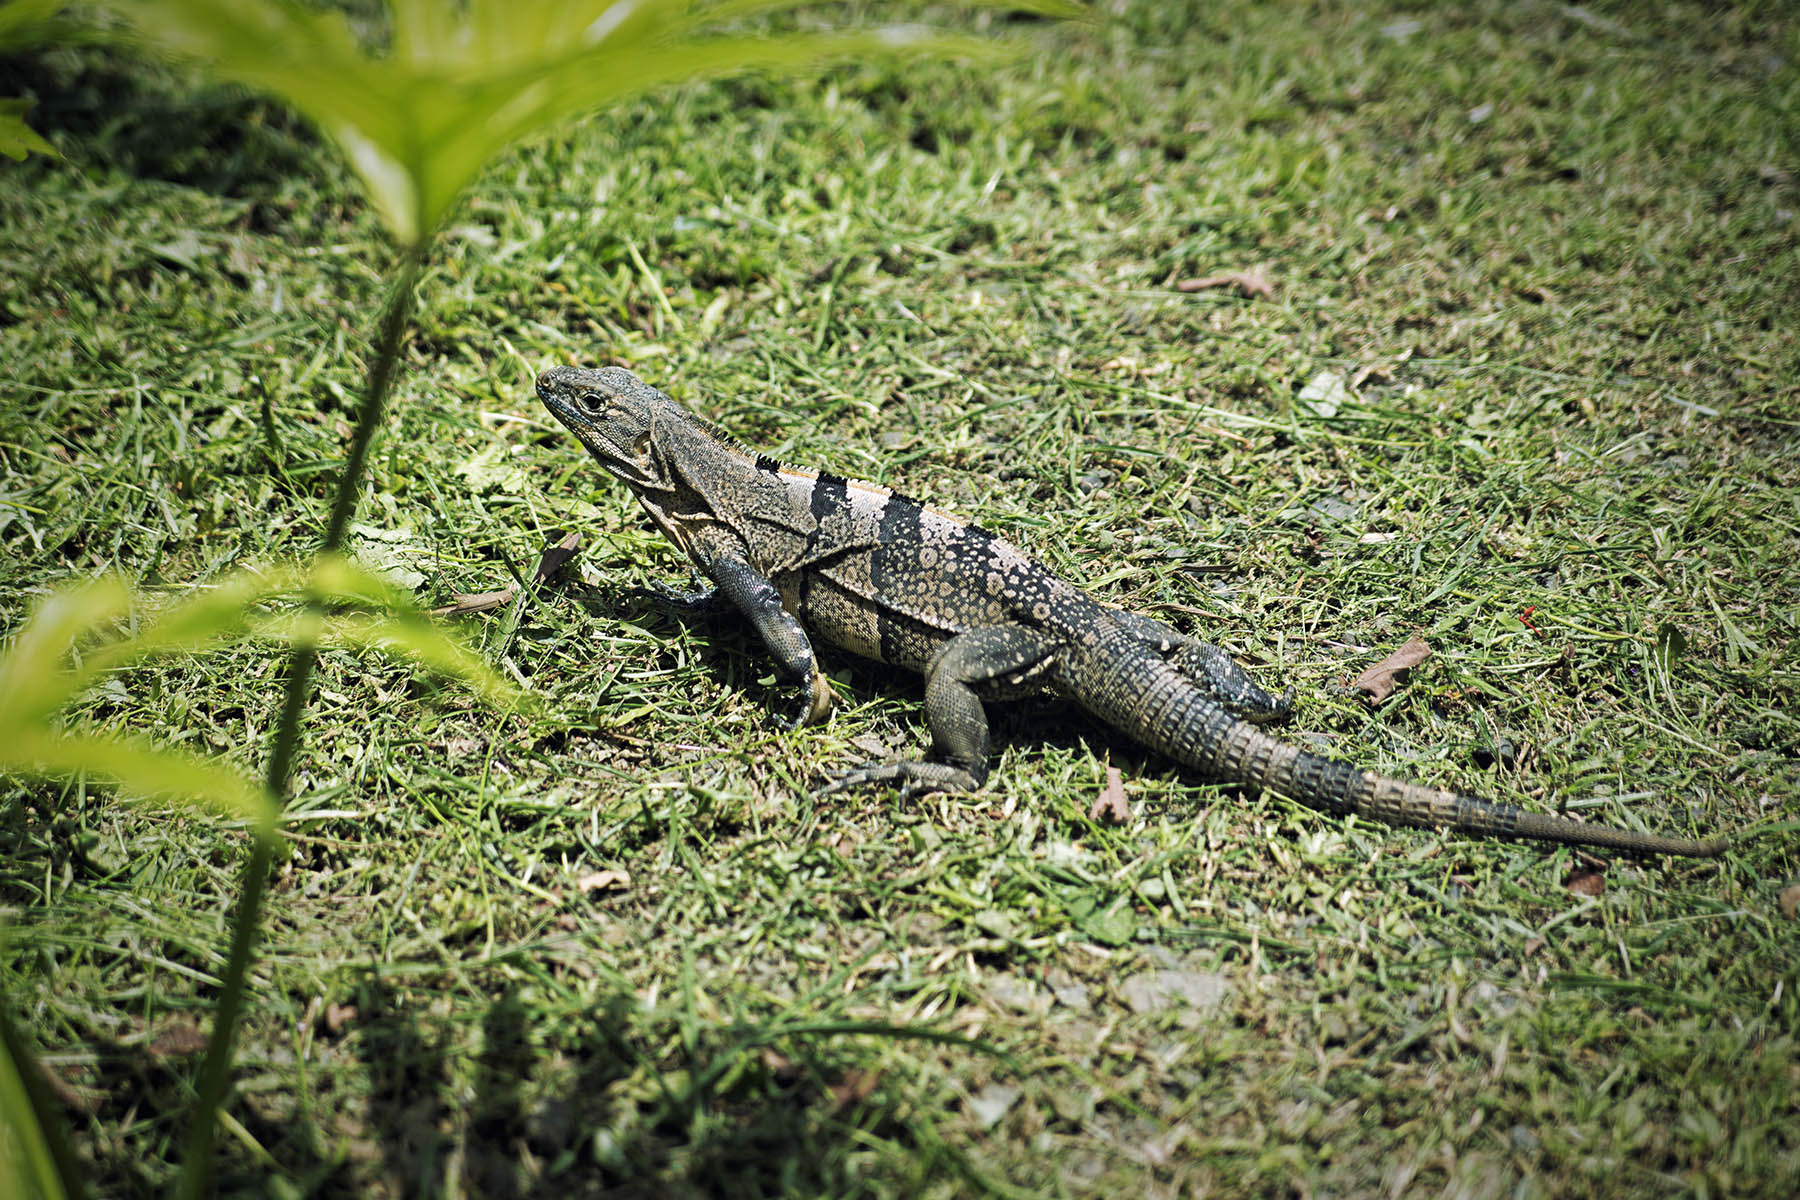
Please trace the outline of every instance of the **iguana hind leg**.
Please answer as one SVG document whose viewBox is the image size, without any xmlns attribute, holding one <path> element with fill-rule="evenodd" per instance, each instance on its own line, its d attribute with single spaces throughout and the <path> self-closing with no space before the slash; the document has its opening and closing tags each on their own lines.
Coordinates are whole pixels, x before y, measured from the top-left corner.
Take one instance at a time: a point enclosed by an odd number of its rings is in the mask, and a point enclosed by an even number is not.
<svg viewBox="0 0 1800 1200">
<path fill-rule="evenodd" d="M 1056 643 L 1046 634 L 1023 626 L 1001 625 L 969 630 L 948 640 L 935 652 L 925 669 L 925 706 L 933 740 L 929 760 L 863 765 L 840 776 L 820 790 L 821 794 L 868 786 L 894 785 L 905 795 L 980 790 L 988 776 L 990 743 L 985 709 L 975 687 L 998 682 L 1008 689 L 1017 688 L 1049 667 Z"/>
<path fill-rule="evenodd" d="M 1154 648 L 1167 662 L 1203 688 L 1232 715 L 1251 724 L 1279 723 L 1291 714 L 1297 691 L 1291 687 L 1278 698 L 1264 689 L 1225 650 L 1193 638 L 1163 622 L 1124 610 L 1117 610 L 1112 614 L 1129 634 Z"/>
<path fill-rule="evenodd" d="M 687 621 L 713 618 L 731 610 L 734 606 L 717 586 L 691 591 L 681 591 L 656 583 L 627 589 L 626 594 L 645 601 L 654 607 L 674 615 L 678 620 Z"/>
</svg>

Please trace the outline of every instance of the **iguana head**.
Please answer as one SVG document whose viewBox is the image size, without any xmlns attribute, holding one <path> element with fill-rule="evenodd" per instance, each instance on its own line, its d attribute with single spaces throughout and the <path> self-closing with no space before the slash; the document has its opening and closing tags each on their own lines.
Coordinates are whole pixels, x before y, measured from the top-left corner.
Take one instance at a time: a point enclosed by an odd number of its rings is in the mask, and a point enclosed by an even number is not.
<svg viewBox="0 0 1800 1200">
<path fill-rule="evenodd" d="M 628 485 L 656 523 L 675 544 L 691 554 L 699 554 L 700 539 L 725 536 L 716 516 L 730 509 L 734 469 L 755 479 L 760 473 L 731 438 L 623 368 L 552 367 L 538 376 L 536 393 L 549 410 L 577 437 L 603 468 Z"/>
<path fill-rule="evenodd" d="M 535 389 L 540 400 L 583 444 L 603 467 L 639 492 L 663 482 L 662 457 L 654 444 L 659 430 L 688 423 L 692 420 L 681 406 L 622 367 L 598 368 L 552 367 L 538 376 Z"/>
</svg>

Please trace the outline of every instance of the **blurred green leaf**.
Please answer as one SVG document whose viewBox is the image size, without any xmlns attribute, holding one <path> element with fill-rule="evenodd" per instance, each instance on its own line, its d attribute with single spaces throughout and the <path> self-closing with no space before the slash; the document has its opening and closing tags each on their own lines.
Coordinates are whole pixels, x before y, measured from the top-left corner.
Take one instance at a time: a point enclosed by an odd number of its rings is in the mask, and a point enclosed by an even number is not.
<svg viewBox="0 0 1800 1200">
<path fill-rule="evenodd" d="M 62 661 L 81 634 L 127 614 L 133 603 L 123 583 L 112 576 L 51 597 L 30 621 L 9 654 L 0 659 L 0 726 L 51 712 L 104 674 L 157 654 L 189 652 L 245 635 L 290 642 L 303 635 L 314 640 L 397 651 L 473 685 L 488 700 L 505 705 L 518 704 L 523 694 L 452 637 L 416 611 L 411 596 L 376 573 L 340 556 L 323 556 L 307 570 L 289 566 L 231 575 L 156 615 L 130 637 L 97 644 L 85 652 L 78 669 L 64 670 Z M 257 606 L 275 597 L 299 594 L 330 602 L 368 605 L 388 610 L 384 616 L 345 618 L 307 624 L 303 614 L 259 615 Z"/>
<path fill-rule="evenodd" d="M 41 1086 L 33 1087 L 28 1073 L 39 1070 L 29 1047 L 12 1024 L 11 1014 L 0 1008 L 0 1194 L 14 1197 L 59 1200 L 73 1191 L 79 1195 L 82 1187 L 65 1144 L 60 1155 L 52 1139 L 63 1135 L 50 1124 L 62 1120 Z"/>
<path fill-rule="evenodd" d="M 96 647 L 85 656 L 80 671 L 71 675 L 77 692 L 100 674 L 156 654 L 197 650 L 229 638 L 246 629 L 255 604 L 271 596 L 296 591 L 305 577 L 290 567 L 263 574 L 241 572 L 205 588 L 152 618 L 132 636 Z"/>
<path fill-rule="evenodd" d="M 79 676 L 65 669 L 64 660 L 80 636 L 112 623 L 130 609 L 131 594 L 118 577 L 106 576 L 55 593 L 39 604 L 0 662 L 0 738 L 13 726 L 33 723 L 65 703 L 79 688 Z M 4 753 L 4 740 L 0 740 L 0 753 Z"/>
<path fill-rule="evenodd" d="M 314 594 L 326 598 L 349 602 L 359 602 L 392 608 L 411 609 L 413 605 L 411 594 L 395 585 L 379 573 L 364 567 L 344 554 L 321 555 L 311 566 L 307 581 Z"/>
<path fill-rule="evenodd" d="M 32 151 L 54 157 L 61 157 L 55 147 L 26 125 L 23 119 L 24 113 L 31 107 L 30 102 L 20 99 L 0 99 L 0 153 L 15 160 L 21 160 Z"/>
<path fill-rule="evenodd" d="M 127 736 L 85 734 L 65 736 L 38 729 L 10 730 L 0 748 L 0 771 L 59 776 L 91 773 L 105 777 L 130 795 L 198 801 L 225 814 L 247 820 L 260 836 L 273 834 L 277 809 L 260 787 L 233 769 L 180 750 L 158 747 L 146 740 Z"/>
<path fill-rule="evenodd" d="M 316 121 L 342 148 L 388 227 L 403 244 L 418 244 L 434 230 L 475 175 L 509 142 L 593 107 L 660 85 L 739 70 L 792 68 L 832 57 L 899 53 L 991 58 L 1005 47 L 992 39 L 944 35 L 916 26 L 841 33 L 704 35 L 708 26 L 804 5 L 806 0 L 754 0 L 699 8 L 683 0 L 471 0 L 459 7 L 436 0 L 394 0 L 389 52 L 378 56 L 363 47 L 344 13 L 311 11 L 281 0 L 111 0 L 154 45 L 203 60 L 224 77 L 273 94 Z M 1081 12 L 1072 5 L 1040 2 L 996 5 L 1061 16 Z"/>
<path fill-rule="evenodd" d="M 254 624 L 251 631 L 272 640 L 296 642 L 304 638 L 317 644 L 379 650 L 409 657 L 430 670 L 459 679 L 477 691 L 483 699 L 500 707 L 516 709 L 529 704 L 529 697 L 480 658 L 419 614 L 362 615 L 313 619 L 311 614 L 297 613 L 267 618 Z"/>
<path fill-rule="evenodd" d="M 40 604 L 0 660 L 0 771 L 59 776 L 90 772 L 113 781 L 129 794 L 191 799 L 251 822 L 261 835 L 273 832 L 277 809 L 265 791 L 228 767 L 126 735 L 67 734 L 50 725 L 51 715 L 104 674 L 158 653 L 194 651 L 245 635 L 296 643 L 331 644 L 377 649 L 410 657 L 428 669 L 465 681 L 491 703 L 514 708 L 526 702 L 524 693 L 414 607 L 411 596 L 342 556 L 325 556 L 306 569 L 286 567 L 228 577 L 146 620 L 133 635 L 106 637 L 112 626 L 133 612 L 134 596 L 120 578 L 108 576 L 54 593 Z M 297 611 L 265 613 L 260 606 L 281 595 L 307 600 Z M 361 605 L 375 612 L 328 613 L 320 605 Z"/>
<path fill-rule="evenodd" d="M 36 26 L 46 21 L 64 7 L 66 0 L 11 0 L 0 5 L 0 46 L 12 45 L 27 40 L 29 32 Z"/>
<path fill-rule="evenodd" d="M 1137 921 L 1130 908 L 1122 903 L 1117 903 L 1112 907 L 1078 922 L 1082 931 L 1102 945 L 1118 947 L 1128 944 L 1135 936 Z"/>
<path fill-rule="evenodd" d="M 455 637 L 416 608 L 412 596 L 379 574 L 342 555 L 322 556 L 314 565 L 307 584 L 316 596 L 343 601 L 358 601 L 382 607 L 383 613 L 329 616 L 315 635 L 321 642 L 376 649 L 409 656 L 430 670 L 459 679 L 475 689 L 487 702 L 506 709 L 527 706 L 531 698 Z M 276 622 L 260 632 L 288 640 Z"/>
</svg>

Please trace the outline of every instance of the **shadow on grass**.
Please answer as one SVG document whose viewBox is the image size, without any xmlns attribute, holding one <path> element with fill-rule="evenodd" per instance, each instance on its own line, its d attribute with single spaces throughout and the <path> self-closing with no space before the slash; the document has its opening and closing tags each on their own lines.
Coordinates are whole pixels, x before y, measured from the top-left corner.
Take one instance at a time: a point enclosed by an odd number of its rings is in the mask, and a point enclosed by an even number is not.
<svg viewBox="0 0 1800 1200">
<path fill-rule="evenodd" d="M 444 1186 L 449 1149 L 450 1030 L 428 1030 L 420 1023 L 418 1010 L 401 1002 L 379 975 L 371 974 L 358 988 L 355 1051 L 366 1071 L 368 1091 L 368 1134 L 379 1145 L 384 1172 L 390 1185 L 402 1195 L 439 1194 Z"/>
<path fill-rule="evenodd" d="M 780 1056 L 744 1048 L 729 1030 L 701 1030 L 702 1057 L 690 1067 L 651 1058 L 650 1045 L 671 1045 L 666 1033 L 627 1033 L 636 999 L 620 993 L 571 1028 L 568 1016 L 541 1018 L 515 984 L 498 993 L 481 1017 L 481 1045 L 468 1072 L 458 1072 L 451 1028 L 433 1029 L 416 1004 L 373 976 L 360 986 L 354 1052 L 368 1081 L 367 1140 L 378 1147 L 379 1163 L 366 1163 L 394 1195 L 433 1195 L 464 1191 L 495 1200 L 559 1196 L 772 1195 L 848 1181 L 848 1162 L 864 1144 L 845 1136 L 858 1122 L 838 1108 L 832 1089 L 846 1074 L 846 1053 L 828 1040 L 785 1045 Z M 707 1054 L 737 1058 L 720 1089 L 692 1081 L 708 1076 Z M 301 1175 L 331 1170 L 327 1163 L 300 1165 Z M 553 1022 L 561 1036 L 539 1027 Z M 351 1184 L 340 1174 L 332 1185 Z"/>
<path fill-rule="evenodd" d="M 235 87 L 187 78 L 174 69 L 100 46 L 56 47 L 0 55 L 0 77 L 9 80 L 6 93 L 32 101 L 28 122 L 70 154 L 103 156 L 106 166 L 140 178 L 164 180 L 224 196 L 268 201 L 320 169 L 316 134 L 285 108 Z"/>
</svg>

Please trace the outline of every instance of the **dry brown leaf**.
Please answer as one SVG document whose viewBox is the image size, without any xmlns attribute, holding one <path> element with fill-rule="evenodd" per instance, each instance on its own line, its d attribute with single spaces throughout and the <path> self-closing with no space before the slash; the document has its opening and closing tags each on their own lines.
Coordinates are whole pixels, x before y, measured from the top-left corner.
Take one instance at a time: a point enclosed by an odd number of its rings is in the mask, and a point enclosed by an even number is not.
<svg viewBox="0 0 1800 1200">
<path fill-rule="evenodd" d="M 580 544 L 580 533 L 571 531 L 556 543 L 545 548 L 533 576 L 533 585 L 540 584 L 551 578 L 575 556 Z"/>
<path fill-rule="evenodd" d="M 1209 276 L 1182 280 L 1175 285 L 1178 291 L 1188 293 L 1227 287 L 1234 287 L 1243 295 L 1250 298 L 1273 299 L 1275 285 L 1259 268 L 1241 271 L 1229 271 Z"/>
<path fill-rule="evenodd" d="M 762 1064 L 770 1073 L 775 1082 L 785 1087 L 791 1087 L 803 1078 L 802 1070 L 787 1057 L 776 1050 L 765 1048 L 761 1054 Z"/>
<path fill-rule="evenodd" d="M 1128 823 L 1131 817 L 1130 805 L 1124 789 L 1122 775 L 1119 769 L 1109 764 L 1106 768 L 1106 783 L 1090 808 L 1089 816 L 1091 820 L 1122 824 Z"/>
<path fill-rule="evenodd" d="M 40 1060 L 37 1064 L 43 1081 L 61 1102 L 68 1107 L 89 1116 L 97 1114 L 108 1097 L 107 1091 L 75 1084 L 59 1074 L 54 1064 Z"/>
<path fill-rule="evenodd" d="M 851 1069 L 838 1081 L 827 1086 L 836 1109 L 840 1110 L 867 1099 L 878 1085 L 881 1075 L 879 1070 Z"/>
<path fill-rule="evenodd" d="M 1430 655 L 1430 648 L 1423 639 L 1415 635 L 1381 661 L 1364 670 L 1351 685 L 1353 689 L 1366 691 L 1369 704 L 1379 703 L 1395 691 L 1400 673 L 1411 670 Z"/>
<path fill-rule="evenodd" d="M 181 1024 L 172 1024 L 159 1032 L 146 1048 L 152 1059 L 192 1056 L 206 1049 L 209 1036 L 202 1030 L 194 1026 Z"/>
<path fill-rule="evenodd" d="M 604 870 L 585 874 L 577 879 L 577 888 L 585 893 L 603 890 L 616 890 L 630 887 L 631 880 L 629 872 L 622 870 Z"/>
<path fill-rule="evenodd" d="M 1586 867 L 1576 867 L 1564 881 L 1565 888 L 1574 893 L 1589 896 L 1599 896 L 1604 890 L 1604 877 L 1601 871 Z"/>
<path fill-rule="evenodd" d="M 453 761 L 463 759 L 482 752 L 486 745 L 481 739 L 465 736 L 457 736 L 447 739 L 443 746 L 443 754 Z"/>
<path fill-rule="evenodd" d="M 455 593 L 451 604 L 431 610 L 432 615 L 451 616 L 492 610 L 510 603 L 518 592 L 514 586 L 496 590 L 477 593 Z M 574 556 L 580 544 L 580 533 L 571 531 L 543 551 L 532 578 L 532 587 L 540 585 L 560 571 Z"/>
<path fill-rule="evenodd" d="M 453 603 L 431 610 L 432 615 L 458 615 L 489 610 L 500 607 L 511 601 L 517 590 L 509 587 L 500 590 L 480 593 L 453 593 Z"/>
<path fill-rule="evenodd" d="M 1794 919 L 1800 910 L 1800 883 L 1786 889 L 1779 894 L 1778 902 L 1783 914 L 1790 919 Z"/>
</svg>

